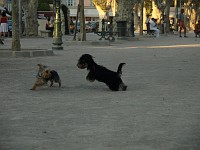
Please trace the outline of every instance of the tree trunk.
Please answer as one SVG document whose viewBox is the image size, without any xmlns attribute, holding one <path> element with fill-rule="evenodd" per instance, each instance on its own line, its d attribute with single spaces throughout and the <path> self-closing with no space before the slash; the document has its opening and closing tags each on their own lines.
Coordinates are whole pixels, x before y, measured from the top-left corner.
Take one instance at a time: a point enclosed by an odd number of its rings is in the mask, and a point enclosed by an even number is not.
<svg viewBox="0 0 200 150">
<path fill-rule="evenodd" d="M 141 0 L 140 13 L 140 33 L 139 31 L 140 35 L 143 35 L 143 14 L 144 4 L 144 0 Z"/>
<path fill-rule="evenodd" d="M 166 23 L 166 33 L 169 33 L 170 29 L 170 22 L 169 18 L 170 12 L 170 1 L 169 0 L 165 0 L 166 4 L 166 9 L 165 13 L 166 17 L 165 21 Z"/>
<path fill-rule="evenodd" d="M 185 3 L 184 2 L 185 15 L 185 19 L 184 17 L 187 31 L 191 30 L 190 29 L 190 23 L 189 22 L 191 10 L 189 6 L 189 4 L 191 2 Z"/>
<path fill-rule="evenodd" d="M 129 0 L 130 1 L 126 0 L 119 0 L 118 3 L 118 8 L 116 14 L 114 18 L 114 29 L 116 32 L 117 28 L 117 24 L 115 24 L 119 21 L 125 21 L 126 23 L 126 36 L 131 36 L 132 32 L 131 34 L 132 23 L 133 19 L 134 19 L 132 14 L 133 12 L 133 8 L 134 6 L 133 1 Z"/>
<path fill-rule="evenodd" d="M 108 19 L 109 15 L 109 11 L 111 7 L 113 12 L 115 11 L 114 5 L 111 5 L 112 1 L 113 0 L 106 1 L 108 0 L 101 1 L 101 3 L 97 0 L 93 0 L 93 4 L 94 4 L 98 12 L 99 16 L 99 29 L 97 30 L 102 31 L 102 19 Z M 110 7 L 107 7 L 108 6 Z"/>
<path fill-rule="evenodd" d="M 140 10 L 139 5 L 138 3 L 135 4 L 134 15 L 134 22 L 136 30 L 139 30 L 139 20 L 138 11 Z"/>
<path fill-rule="evenodd" d="M 191 11 L 191 18 L 190 22 L 191 30 L 194 30 L 195 25 L 197 21 L 196 15 L 197 17 L 196 12 L 193 8 Z"/>
<path fill-rule="evenodd" d="M 102 9 L 100 6 L 96 5 L 96 8 L 98 12 L 99 16 L 99 29 L 97 30 L 102 31 L 102 19 L 104 19 L 106 15 L 106 12 L 103 10 Z"/>
<path fill-rule="evenodd" d="M 38 4 L 38 0 L 34 0 L 26 1 L 28 0 L 23 0 L 22 3 L 23 8 L 24 12 L 25 20 L 25 33 L 23 33 L 27 36 L 37 36 L 38 34 L 38 28 L 37 13 Z"/>
<path fill-rule="evenodd" d="M 12 25 L 13 23 L 12 30 L 12 50 L 15 51 L 20 51 L 21 49 L 20 39 L 19 28 L 19 9 L 18 0 L 12 0 Z"/>
<path fill-rule="evenodd" d="M 85 26 L 85 22 L 84 7 L 84 1 L 83 0 L 79 0 L 80 8 L 80 16 L 79 14 L 80 18 L 80 32 L 79 37 L 80 41 L 86 41 L 86 35 Z"/>
</svg>

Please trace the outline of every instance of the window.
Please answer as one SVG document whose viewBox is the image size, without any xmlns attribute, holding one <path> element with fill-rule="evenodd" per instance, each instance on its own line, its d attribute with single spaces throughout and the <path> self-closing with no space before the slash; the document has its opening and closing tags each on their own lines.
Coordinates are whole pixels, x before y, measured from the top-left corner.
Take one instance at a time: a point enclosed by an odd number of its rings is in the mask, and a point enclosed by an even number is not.
<svg viewBox="0 0 200 150">
<path fill-rule="evenodd" d="M 76 0 L 67 0 L 67 6 L 76 6 Z"/>
</svg>

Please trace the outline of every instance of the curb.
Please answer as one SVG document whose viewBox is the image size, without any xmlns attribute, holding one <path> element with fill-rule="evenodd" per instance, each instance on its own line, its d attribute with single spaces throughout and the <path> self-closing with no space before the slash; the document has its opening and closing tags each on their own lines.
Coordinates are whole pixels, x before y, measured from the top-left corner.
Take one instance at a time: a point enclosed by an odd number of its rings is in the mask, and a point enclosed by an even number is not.
<svg viewBox="0 0 200 150">
<path fill-rule="evenodd" d="M 36 49 L 27 49 L 23 50 L 23 49 L 20 51 L 12 51 L 9 49 L 2 49 L 4 50 L 0 50 L 0 58 L 12 58 L 27 57 L 40 57 L 49 56 L 53 56 L 54 54 L 53 50 Z"/>
<path fill-rule="evenodd" d="M 65 41 L 63 45 L 68 46 L 75 46 L 79 45 L 82 46 L 95 45 L 106 46 L 110 46 L 110 41 L 106 40 L 101 40 L 103 41 Z"/>
<path fill-rule="evenodd" d="M 139 38 L 137 37 L 117 37 L 117 40 L 121 40 L 132 41 L 139 41 Z"/>
</svg>

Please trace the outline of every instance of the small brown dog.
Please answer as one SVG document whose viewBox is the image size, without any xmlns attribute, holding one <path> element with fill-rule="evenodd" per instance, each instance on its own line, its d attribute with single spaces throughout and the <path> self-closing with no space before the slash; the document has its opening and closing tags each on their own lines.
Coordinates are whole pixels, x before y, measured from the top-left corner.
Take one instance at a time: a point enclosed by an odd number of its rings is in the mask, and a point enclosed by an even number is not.
<svg viewBox="0 0 200 150">
<path fill-rule="evenodd" d="M 59 83 L 59 87 L 61 87 L 61 80 L 58 74 L 55 70 L 45 70 L 46 67 L 47 69 L 47 67 L 41 64 L 38 64 L 39 68 L 38 73 L 36 77 L 37 77 L 37 80 L 36 81 L 31 89 L 32 90 L 36 90 L 36 87 L 44 85 L 48 83 L 49 80 L 51 82 L 50 86 L 52 86 L 54 82 Z"/>
<path fill-rule="evenodd" d="M 40 78 L 41 77 L 41 73 L 44 71 L 46 71 L 44 70 L 48 68 L 46 65 L 38 64 L 38 68 L 39 66 L 38 72 L 36 78 Z"/>
</svg>

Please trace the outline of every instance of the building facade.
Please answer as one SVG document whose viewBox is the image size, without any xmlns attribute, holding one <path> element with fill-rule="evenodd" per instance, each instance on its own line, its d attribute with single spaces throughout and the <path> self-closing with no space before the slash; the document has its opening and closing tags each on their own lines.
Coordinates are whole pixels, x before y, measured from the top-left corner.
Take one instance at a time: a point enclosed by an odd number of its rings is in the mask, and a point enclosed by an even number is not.
<svg viewBox="0 0 200 150">
<path fill-rule="evenodd" d="M 84 12 L 86 20 L 87 21 L 97 21 L 99 17 L 98 12 L 93 4 L 93 2 L 92 2 L 93 0 L 84 0 L 84 8 L 85 6 Z M 66 5 L 69 8 L 70 12 L 70 16 L 72 20 L 75 20 L 76 19 L 77 11 L 77 7 L 79 3 L 79 0 L 62 0 L 62 4 Z"/>
</svg>

